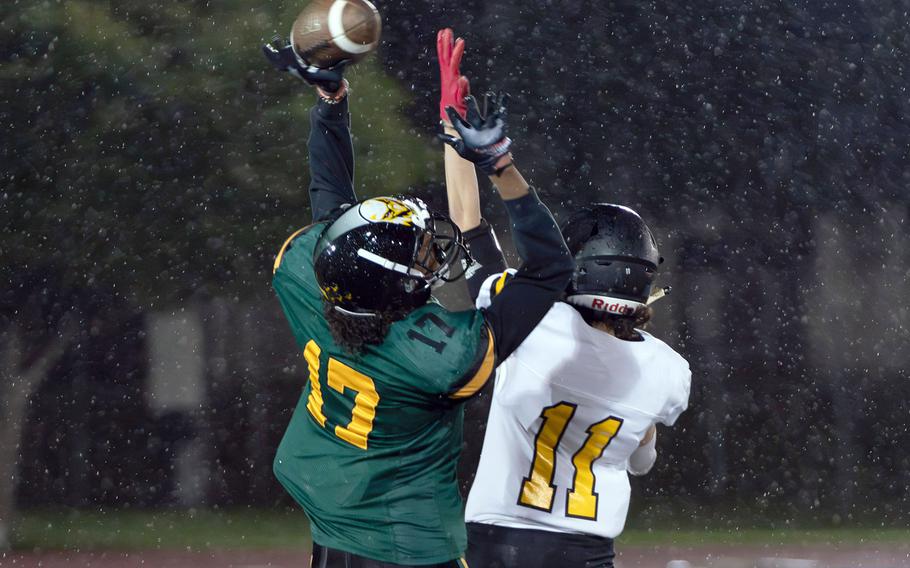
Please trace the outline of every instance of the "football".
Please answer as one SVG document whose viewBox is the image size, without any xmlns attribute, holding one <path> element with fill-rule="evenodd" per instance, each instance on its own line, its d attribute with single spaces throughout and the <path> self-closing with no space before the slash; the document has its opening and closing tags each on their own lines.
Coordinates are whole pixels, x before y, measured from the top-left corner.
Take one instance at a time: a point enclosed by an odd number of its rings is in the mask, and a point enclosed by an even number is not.
<svg viewBox="0 0 910 568">
<path fill-rule="evenodd" d="M 296 54 L 309 64 L 321 68 L 328 68 L 343 60 L 359 61 L 378 45 L 381 32 L 381 19 L 374 5 L 366 0 L 313 0 L 297 17 L 292 28 L 290 40 Z"/>
</svg>

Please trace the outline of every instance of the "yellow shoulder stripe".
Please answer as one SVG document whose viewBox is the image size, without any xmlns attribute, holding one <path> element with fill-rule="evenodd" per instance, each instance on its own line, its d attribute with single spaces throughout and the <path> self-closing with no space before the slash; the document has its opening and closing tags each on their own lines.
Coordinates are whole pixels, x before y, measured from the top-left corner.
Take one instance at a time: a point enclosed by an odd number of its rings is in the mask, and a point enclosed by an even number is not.
<svg viewBox="0 0 910 568">
<path fill-rule="evenodd" d="M 276 257 L 273 268 L 273 274 L 277 271 L 279 267 L 284 254 L 286 250 L 292 241 L 305 230 L 313 226 L 312 224 L 304 227 L 293 233 L 284 243 L 280 249 Z"/>
<path fill-rule="evenodd" d="M 494 292 L 493 296 L 498 295 L 502 290 L 506 282 L 509 275 L 509 271 L 504 271 L 501 276 L 497 279 L 495 283 Z"/>
<path fill-rule="evenodd" d="M 488 342 L 487 349 L 482 362 L 479 368 L 473 377 L 461 388 L 457 391 L 451 394 L 450 398 L 460 399 L 469 397 L 473 395 L 482 388 L 493 374 L 495 366 L 495 361 L 494 342 L 492 332 L 487 327 L 488 337 Z"/>
</svg>

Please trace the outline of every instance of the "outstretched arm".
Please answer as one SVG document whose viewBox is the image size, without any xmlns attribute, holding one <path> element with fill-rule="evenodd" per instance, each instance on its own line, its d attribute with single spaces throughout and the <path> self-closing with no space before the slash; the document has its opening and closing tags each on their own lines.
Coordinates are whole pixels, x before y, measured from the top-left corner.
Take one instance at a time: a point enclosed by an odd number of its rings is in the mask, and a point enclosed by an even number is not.
<svg viewBox="0 0 910 568">
<path fill-rule="evenodd" d="M 537 325 L 555 301 L 562 296 L 574 269 L 574 263 L 557 226 L 549 211 L 513 164 L 510 149 L 511 141 L 505 134 L 505 106 L 508 98 L 500 95 L 492 111 L 482 116 L 473 97 L 468 97 L 466 117 L 462 119 L 453 107 L 448 108 L 447 113 L 459 137 L 441 136 L 462 157 L 472 162 L 490 177 L 502 198 L 512 224 L 513 241 L 523 262 L 516 274 L 494 299 L 484 313 L 494 336 L 497 361 L 502 361 L 518 347 Z"/>
<path fill-rule="evenodd" d="M 513 170 L 502 183 L 518 188 L 524 186 L 525 195 L 512 199 L 504 199 L 504 204 L 511 220 L 513 241 L 523 263 L 516 273 L 492 300 L 485 313 L 497 341 L 497 361 L 502 361 L 518 347 L 544 317 L 555 301 L 560 299 L 569 283 L 574 269 L 574 263 L 556 223 L 546 206 L 541 202 L 535 192 L 529 188 L 518 172 Z"/>
<path fill-rule="evenodd" d="M 437 35 L 437 53 L 440 75 L 440 94 L 439 109 L 440 121 L 446 135 L 458 136 L 449 119 L 446 108 L 450 106 L 464 119 L 466 113 L 465 99 L 470 93 L 469 80 L 460 73 L 460 65 L 465 49 L 465 42 L 463 38 L 454 39 L 453 31 L 449 28 L 440 29 Z M 449 215 L 463 233 L 476 228 L 480 223 L 481 219 L 477 179 L 473 163 L 463 159 L 450 146 L 445 145 L 445 170 Z"/>
<path fill-rule="evenodd" d="M 310 172 L 309 194 L 314 223 L 329 219 L 339 214 L 343 206 L 352 204 L 357 201 L 353 188 L 353 150 L 350 132 L 350 116 L 348 110 L 348 84 L 343 78 L 344 68 L 347 62 L 343 61 L 329 69 L 322 69 L 311 66 L 299 58 L 287 41 L 276 37 L 271 43 L 263 46 L 263 52 L 269 61 L 280 71 L 285 72 L 315 87 L 318 95 L 318 101 L 310 113 L 310 135 L 308 141 Z"/>
<path fill-rule="evenodd" d="M 494 230 L 481 215 L 478 185 L 474 164 L 460 157 L 450 145 L 445 146 L 445 164 L 447 193 L 449 197 L 450 216 L 463 232 L 466 247 L 474 262 L 470 270 L 466 274 L 466 280 L 471 300 L 475 302 L 483 283 L 491 274 L 500 274 L 508 267 Z M 447 126 L 445 133 L 452 135 L 458 135 L 453 128 Z"/>
<path fill-rule="evenodd" d="M 460 157 L 451 146 L 445 144 L 444 155 L 446 184 L 449 208 L 449 215 L 463 233 L 467 233 L 481 225 L 481 213 L 478 183 L 474 164 Z M 450 125 L 445 125 L 444 130 L 447 135 L 457 136 L 457 132 Z"/>
<path fill-rule="evenodd" d="M 339 92 L 332 96 L 319 89 L 319 100 L 310 112 L 310 133 L 308 143 L 310 174 L 309 194 L 314 223 L 332 218 L 341 212 L 343 206 L 355 203 L 357 199 L 353 187 L 354 160 L 350 128 L 350 115 L 348 111 L 347 82 L 344 82 Z"/>
<path fill-rule="evenodd" d="M 493 230 L 482 218 L 477 177 L 474 164 L 460 156 L 451 145 L 445 144 L 444 149 L 444 159 L 449 215 L 464 235 L 466 245 L 474 263 L 466 278 L 472 301 L 476 299 L 482 282 L 491 274 L 498 274 L 505 270 L 506 263 Z M 454 41 L 452 30 L 447 28 L 439 31 L 437 37 L 437 52 L 440 74 L 440 121 L 446 135 L 456 138 L 460 136 L 449 120 L 446 108 L 452 106 L 462 119 L 466 116 L 465 98 L 470 94 L 469 80 L 460 73 L 460 64 L 466 45 L 462 37 Z"/>
</svg>

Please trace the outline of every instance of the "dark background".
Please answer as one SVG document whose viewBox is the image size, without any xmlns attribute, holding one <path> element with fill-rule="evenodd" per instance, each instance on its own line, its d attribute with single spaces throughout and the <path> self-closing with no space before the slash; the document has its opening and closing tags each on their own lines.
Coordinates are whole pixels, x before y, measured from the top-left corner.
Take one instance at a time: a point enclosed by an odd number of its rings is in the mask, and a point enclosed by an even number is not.
<svg viewBox="0 0 910 568">
<path fill-rule="evenodd" d="M 504 89 L 512 95 L 510 124 L 517 162 L 559 217 L 582 204 L 606 200 L 633 206 L 652 224 L 666 260 L 660 281 L 675 291 L 658 305 L 653 331 L 689 359 L 694 373 L 690 408 L 674 428 L 660 433 L 658 467 L 635 485 L 634 505 L 646 521 L 675 510 L 696 521 L 894 524 L 909 512 L 908 409 L 908 197 L 910 141 L 907 64 L 910 1 L 794 2 L 438 1 L 376 2 L 384 23 L 380 52 L 350 71 L 360 196 L 412 191 L 443 207 L 442 148 L 433 139 L 437 118 L 435 31 L 448 24 L 469 41 L 463 70 L 476 90 Z M 271 473 L 272 456 L 306 377 L 269 285 L 272 257 L 288 234 L 309 221 L 305 140 L 311 93 L 268 69 L 257 45 L 288 26 L 301 5 L 284 1 L 262 6 L 240 1 L 125 2 L 4 2 L 0 10 L 0 174 L 3 372 L 0 393 L 0 447 L 19 470 L 14 499 L 19 507 L 287 505 Z M 485 395 L 471 405 L 463 471 L 469 476 L 481 442 Z M 505 231 L 502 209 L 483 184 L 490 219 Z M 448 290 L 443 300 L 463 307 L 463 292 Z"/>
</svg>

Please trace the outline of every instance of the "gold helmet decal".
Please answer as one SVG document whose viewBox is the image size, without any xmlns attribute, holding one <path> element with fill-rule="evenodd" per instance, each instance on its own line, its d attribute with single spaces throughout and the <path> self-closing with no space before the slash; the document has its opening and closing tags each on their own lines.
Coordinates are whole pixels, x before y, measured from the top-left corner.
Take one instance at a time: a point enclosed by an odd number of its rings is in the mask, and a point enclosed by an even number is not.
<svg viewBox="0 0 910 568">
<path fill-rule="evenodd" d="M 416 225 L 424 228 L 426 215 L 422 215 L 422 209 L 410 201 L 387 197 L 378 197 L 364 201 L 360 206 L 361 215 L 367 220 L 375 222 L 386 222 L 408 226 Z"/>
<path fill-rule="evenodd" d="M 336 303 L 347 300 L 352 300 L 352 294 L 349 292 L 345 293 L 341 293 L 338 285 L 332 285 L 319 288 L 325 300 L 331 303 Z"/>
</svg>

